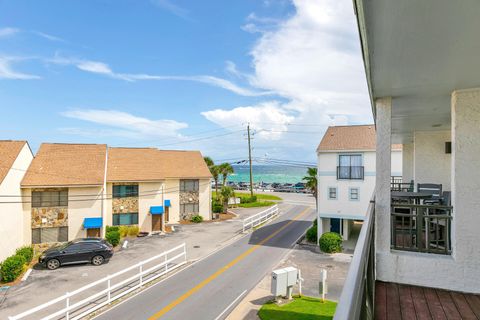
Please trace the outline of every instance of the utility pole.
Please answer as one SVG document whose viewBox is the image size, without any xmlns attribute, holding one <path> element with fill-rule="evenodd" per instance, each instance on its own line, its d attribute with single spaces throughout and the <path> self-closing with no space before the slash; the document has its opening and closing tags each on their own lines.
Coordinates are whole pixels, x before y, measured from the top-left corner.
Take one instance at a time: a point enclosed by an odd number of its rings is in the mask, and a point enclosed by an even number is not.
<svg viewBox="0 0 480 320">
<path fill-rule="evenodd" d="M 248 122 L 247 126 L 248 142 L 249 160 L 250 179 L 250 189 L 251 197 L 253 197 L 253 181 L 252 166 L 251 147 L 251 140 L 250 129 L 250 125 Z"/>
</svg>

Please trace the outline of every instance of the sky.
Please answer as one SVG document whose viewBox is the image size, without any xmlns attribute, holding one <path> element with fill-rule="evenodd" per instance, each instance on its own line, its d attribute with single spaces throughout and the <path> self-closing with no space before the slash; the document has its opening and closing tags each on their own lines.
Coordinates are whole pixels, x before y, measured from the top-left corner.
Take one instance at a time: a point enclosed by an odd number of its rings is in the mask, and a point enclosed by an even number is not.
<svg viewBox="0 0 480 320">
<path fill-rule="evenodd" d="M 328 126 L 372 123 L 372 118 L 356 23 L 351 0 L 234 0 L 228 1 L 144 0 L 50 1 L 2 0 L 0 6 L 0 139 L 28 140 L 35 153 L 41 142 L 83 143 L 105 143 L 116 146 L 198 150 L 218 161 L 235 161 L 247 158 L 246 126 L 251 125 L 253 156 L 260 161 L 267 158 L 314 162 L 316 148 Z"/>
</svg>

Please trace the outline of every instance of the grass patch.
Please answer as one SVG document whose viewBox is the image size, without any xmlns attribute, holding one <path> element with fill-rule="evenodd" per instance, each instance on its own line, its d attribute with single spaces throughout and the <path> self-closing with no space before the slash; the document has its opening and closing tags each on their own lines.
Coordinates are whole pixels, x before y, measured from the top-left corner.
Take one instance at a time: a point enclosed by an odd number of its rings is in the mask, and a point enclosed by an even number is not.
<svg viewBox="0 0 480 320">
<path fill-rule="evenodd" d="M 262 306 L 258 313 L 260 319 L 265 320 L 328 320 L 333 319 L 337 303 L 330 301 L 321 302 L 321 300 L 316 298 L 302 296 L 302 297 L 296 296 L 292 302 L 279 306 L 272 302 L 268 302 Z"/>
<path fill-rule="evenodd" d="M 275 204 L 275 202 L 269 201 L 256 201 L 258 202 L 244 203 L 238 204 L 239 207 L 246 208 L 260 207 L 264 207 L 271 206 Z"/>
<path fill-rule="evenodd" d="M 282 200 L 282 198 L 274 195 L 266 194 L 254 194 L 257 198 L 259 200 Z M 251 195 L 249 194 L 251 193 L 241 192 L 235 191 L 236 198 L 237 197 L 243 197 Z M 212 197 L 216 198 L 216 193 L 214 190 L 212 193 Z"/>
</svg>

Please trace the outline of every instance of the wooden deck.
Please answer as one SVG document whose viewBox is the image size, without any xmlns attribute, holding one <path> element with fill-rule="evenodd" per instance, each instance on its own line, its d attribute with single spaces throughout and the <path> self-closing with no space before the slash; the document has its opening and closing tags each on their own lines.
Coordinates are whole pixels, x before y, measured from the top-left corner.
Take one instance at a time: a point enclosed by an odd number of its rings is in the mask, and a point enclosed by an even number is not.
<svg viewBox="0 0 480 320">
<path fill-rule="evenodd" d="M 416 319 L 420 320 L 429 319 L 441 320 L 460 319 L 464 320 L 469 319 L 480 320 L 480 295 L 463 293 L 430 288 L 382 282 L 377 281 L 375 295 L 375 319 L 382 320 L 405 320 Z"/>
</svg>

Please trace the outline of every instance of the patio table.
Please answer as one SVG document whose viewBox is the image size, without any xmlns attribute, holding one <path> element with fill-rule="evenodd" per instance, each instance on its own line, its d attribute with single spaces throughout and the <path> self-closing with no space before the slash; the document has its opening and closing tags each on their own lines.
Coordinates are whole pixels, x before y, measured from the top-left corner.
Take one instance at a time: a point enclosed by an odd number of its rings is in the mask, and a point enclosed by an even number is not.
<svg viewBox="0 0 480 320">
<path fill-rule="evenodd" d="M 392 191 L 391 193 L 391 197 L 397 199 L 404 199 L 413 200 L 415 204 L 420 204 L 420 200 L 425 199 L 429 199 L 433 197 L 432 193 L 428 192 L 412 192 L 396 191 Z"/>
</svg>

